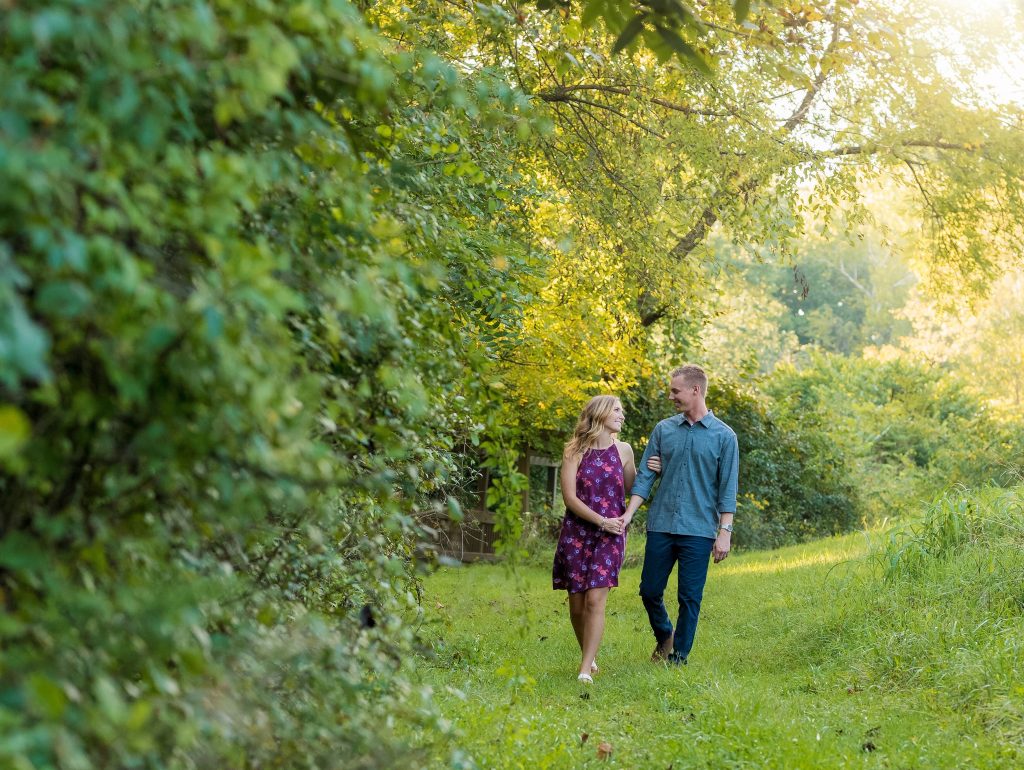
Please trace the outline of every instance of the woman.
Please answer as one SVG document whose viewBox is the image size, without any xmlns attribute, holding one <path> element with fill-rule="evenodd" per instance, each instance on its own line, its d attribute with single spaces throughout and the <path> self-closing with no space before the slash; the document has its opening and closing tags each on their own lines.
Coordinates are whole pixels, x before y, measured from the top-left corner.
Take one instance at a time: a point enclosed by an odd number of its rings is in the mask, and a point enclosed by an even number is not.
<svg viewBox="0 0 1024 770">
<path fill-rule="evenodd" d="M 561 487 L 566 509 L 553 565 L 553 589 L 568 591 L 570 618 L 582 655 L 578 680 L 588 684 L 593 682 L 592 675 L 598 671 L 595 659 L 603 635 L 605 606 L 610 588 L 618 585 L 618 576 L 625 552 L 625 526 L 620 518 L 624 512 L 626 496 L 636 475 L 633 452 L 629 444 L 615 440 L 624 422 L 624 410 L 615 396 L 603 395 L 593 398 L 584 408 L 571 438 L 565 446 L 561 471 Z"/>
</svg>

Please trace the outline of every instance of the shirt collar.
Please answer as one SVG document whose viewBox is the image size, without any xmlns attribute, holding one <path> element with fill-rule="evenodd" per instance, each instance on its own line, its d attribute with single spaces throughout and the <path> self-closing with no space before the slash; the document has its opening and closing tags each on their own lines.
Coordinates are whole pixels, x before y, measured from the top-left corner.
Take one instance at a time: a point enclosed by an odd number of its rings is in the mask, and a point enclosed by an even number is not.
<svg viewBox="0 0 1024 770">
<path fill-rule="evenodd" d="M 714 417 L 713 411 L 709 409 L 709 411 L 699 420 L 693 424 L 701 424 L 706 428 L 710 428 Z M 679 414 L 677 417 L 677 425 L 681 426 L 687 423 L 685 414 Z"/>
</svg>

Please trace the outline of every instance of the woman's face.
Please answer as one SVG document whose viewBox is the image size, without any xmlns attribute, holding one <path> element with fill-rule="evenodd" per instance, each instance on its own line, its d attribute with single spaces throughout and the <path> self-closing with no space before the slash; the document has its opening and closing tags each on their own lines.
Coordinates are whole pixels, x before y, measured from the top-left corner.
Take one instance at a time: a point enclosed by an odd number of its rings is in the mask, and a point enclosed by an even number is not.
<svg viewBox="0 0 1024 770">
<path fill-rule="evenodd" d="M 605 427 L 612 433 L 620 433 L 624 420 L 624 411 L 620 402 L 616 400 L 614 407 L 610 414 L 605 418 L 604 423 Z"/>
</svg>

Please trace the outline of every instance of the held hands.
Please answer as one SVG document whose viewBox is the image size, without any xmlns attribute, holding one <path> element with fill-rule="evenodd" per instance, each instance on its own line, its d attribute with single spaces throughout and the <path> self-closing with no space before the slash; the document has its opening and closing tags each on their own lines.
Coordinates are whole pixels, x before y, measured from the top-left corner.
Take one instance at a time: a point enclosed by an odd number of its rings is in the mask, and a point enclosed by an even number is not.
<svg viewBox="0 0 1024 770">
<path fill-rule="evenodd" d="M 622 516 L 617 518 L 602 518 L 598 524 L 599 529 L 603 532 L 610 534 L 619 535 L 625 532 L 629 522 Z"/>
<path fill-rule="evenodd" d="M 660 457 L 656 455 L 649 457 L 647 463 L 647 467 L 652 471 L 658 474 L 661 474 L 662 466 Z"/>
</svg>

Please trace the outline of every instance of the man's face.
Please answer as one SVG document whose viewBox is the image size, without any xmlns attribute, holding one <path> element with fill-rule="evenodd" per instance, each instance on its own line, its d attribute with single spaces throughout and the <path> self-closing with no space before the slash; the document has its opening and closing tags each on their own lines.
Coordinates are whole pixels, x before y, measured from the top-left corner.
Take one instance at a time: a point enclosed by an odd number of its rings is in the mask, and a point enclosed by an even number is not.
<svg viewBox="0 0 1024 770">
<path fill-rule="evenodd" d="M 687 413 L 694 409 L 699 404 L 699 389 L 697 385 L 688 383 L 685 381 L 683 376 L 675 376 L 670 383 L 670 391 L 669 398 L 674 404 L 678 412 Z"/>
</svg>

